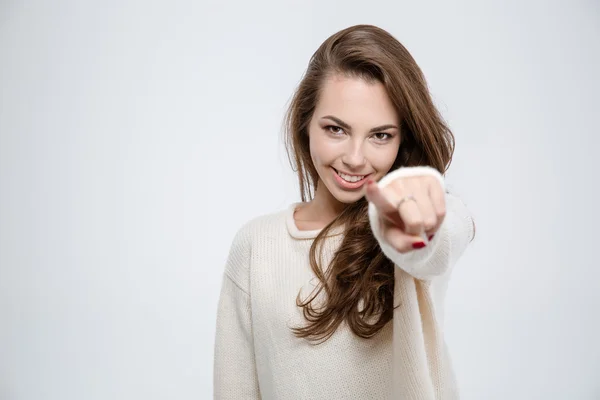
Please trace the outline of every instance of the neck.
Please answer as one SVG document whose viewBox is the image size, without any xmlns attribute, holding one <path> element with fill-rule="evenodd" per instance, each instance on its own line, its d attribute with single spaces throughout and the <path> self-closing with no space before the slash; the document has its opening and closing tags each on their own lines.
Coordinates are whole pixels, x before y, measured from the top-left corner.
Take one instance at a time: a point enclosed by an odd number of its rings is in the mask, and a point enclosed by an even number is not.
<svg viewBox="0 0 600 400">
<path fill-rule="evenodd" d="M 322 181 L 319 180 L 317 186 L 315 193 L 315 197 L 305 206 L 305 219 L 322 223 L 324 226 L 328 224 L 343 211 L 347 204 L 338 201 L 329 191 Z"/>
</svg>

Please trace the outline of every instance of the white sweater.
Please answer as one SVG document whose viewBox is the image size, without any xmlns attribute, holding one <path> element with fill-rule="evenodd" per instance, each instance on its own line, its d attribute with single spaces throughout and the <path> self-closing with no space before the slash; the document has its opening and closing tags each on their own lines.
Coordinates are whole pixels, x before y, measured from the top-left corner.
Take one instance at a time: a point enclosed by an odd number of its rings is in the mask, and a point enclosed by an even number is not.
<svg viewBox="0 0 600 400">
<path fill-rule="evenodd" d="M 279 400 L 295 399 L 320 400 L 349 399 L 450 400 L 458 399 L 458 390 L 443 335 L 444 298 L 451 269 L 473 236 L 473 224 L 469 211 L 457 197 L 446 194 L 447 213 L 443 224 L 427 247 L 404 254 L 396 252 L 379 235 L 376 209 L 370 204 L 369 213 L 371 227 L 385 255 L 396 264 L 394 303 L 402 305 L 394 310 L 393 319 L 372 339 L 363 339 L 354 335 L 344 322 L 327 342 L 316 345 L 295 336 L 289 327 L 303 325 L 305 321 L 300 308 L 296 306 L 296 296 L 301 289 L 304 299 L 318 283 L 309 264 L 309 249 L 319 230 L 299 231 L 292 214 L 299 203 L 294 203 L 284 210 L 256 218 L 246 223 L 237 233 L 233 241 L 225 268 L 217 313 L 217 328 L 214 357 L 214 398 L 238 400 L 249 399 Z M 378 182 L 381 188 L 398 176 L 433 174 L 443 181 L 438 172 L 427 167 L 398 168 Z M 327 266 L 344 236 L 339 227 L 327 237 L 322 268 Z"/>
</svg>

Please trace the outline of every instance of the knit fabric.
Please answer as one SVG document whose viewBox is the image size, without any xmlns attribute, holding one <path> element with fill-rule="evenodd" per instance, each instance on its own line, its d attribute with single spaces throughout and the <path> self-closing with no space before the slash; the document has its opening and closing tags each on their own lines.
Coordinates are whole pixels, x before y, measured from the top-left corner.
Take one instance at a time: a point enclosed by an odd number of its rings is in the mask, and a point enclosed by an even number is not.
<svg viewBox="0 0 600 400">
<path fill-rule="evenodd" d="M 283 210 L 255 218 L 243 225 L 234 237 L 225 268 L 217 312 L 217 327 L 214 357 L 214 399 L 249 399 L 279 400 L 296 399 L 345 399 L 458 400 L 458 391 L 448 352 L 443 338 L 444 300 L 449 277 L 453 267 L 473 236 L 473 223 L 469 211 L 456 195 L 446 194 L 446 216 L 438 232 L 425 248 L 402 254 L 394 250 L 380 235 L 377 211 L 371 203 L 369 210 L 370 224 L 384 254 L 396 264 L 394 303 L 401 306 L 394 310 L 393 320 L 371 339 L 356 337 L 344 322 L 326 342 L 316 344 L 296 337 L 289 328 L 306 324 L 300 307 L 295 306 L 298 292 L 304 300 L 318 283 L 309 263 L 309 248 L 320 230 L 302 231 L 297 228 L 293 215 L 299 203 L 295 203 Z M 328 234 L 319 267 L 326 268 L 345 236 L 341 227 Z M 378 183 L 381 188 L 398 177 L 421 175 L 433 175 L 444 181 L 436 170 L 421 166 L 394 170 Z M 318 303 L 324 301 L 324 290 L 317 298 Z"/>
</svg>

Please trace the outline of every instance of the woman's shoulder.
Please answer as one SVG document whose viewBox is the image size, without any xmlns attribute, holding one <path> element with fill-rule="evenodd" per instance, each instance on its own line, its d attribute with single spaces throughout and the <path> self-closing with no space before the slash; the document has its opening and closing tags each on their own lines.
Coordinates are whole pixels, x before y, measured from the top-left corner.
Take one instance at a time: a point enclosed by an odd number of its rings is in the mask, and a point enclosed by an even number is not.
<svg viewBox="0 0 600 400">
<path fill-rule="evenodd" d="M 253 252 L 259 247 L 255 246 L 266 243 L 272 238 L 285 234 L 285 220 L 289 208 L 286 207 L 276 211 L 261 214 L 251 218 L 242 224 L 235 234 L 230 247 L 228 259 L 225 269 L 225 273 L 241 288 L 248 293 L 249 287 L 249 261 Z M 278 242 L 274 240 L 271 242 Z"/>
<path fill-rule="evenodd" d="M 234 242 L 238 241 L 248 242 L 257 237 L 263 237 L 273 235 L 277 235 L 285 233 L 286 227 L 286 220 L 291 210 L 292 204 L 280 207 L 273 211 L 256 215 L 242 223 L 235 234 Z"/>
</svg>

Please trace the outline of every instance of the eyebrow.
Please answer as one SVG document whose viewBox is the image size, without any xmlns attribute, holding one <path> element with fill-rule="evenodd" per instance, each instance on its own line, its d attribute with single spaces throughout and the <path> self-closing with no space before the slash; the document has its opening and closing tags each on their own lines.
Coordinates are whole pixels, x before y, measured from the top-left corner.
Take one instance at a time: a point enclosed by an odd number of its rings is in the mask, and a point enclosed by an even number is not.
<svg viewBox="0 0 600 400">
<path fill-rule="evenodd" d="M 329 119 L 333 121 L 339 125 L 343 128 L 350 131 L 351 129 L 350 125 L 346 123 L 338 118 L 330 115 L 329 115 L 322 117 L 325 119 Z M 398 129 L 399 128 L 395 125 L 391 124 L 388 124 L 380 126 L 371 129 L 368 133 L 373 133 L 392 128 Z"/>
</svg>

